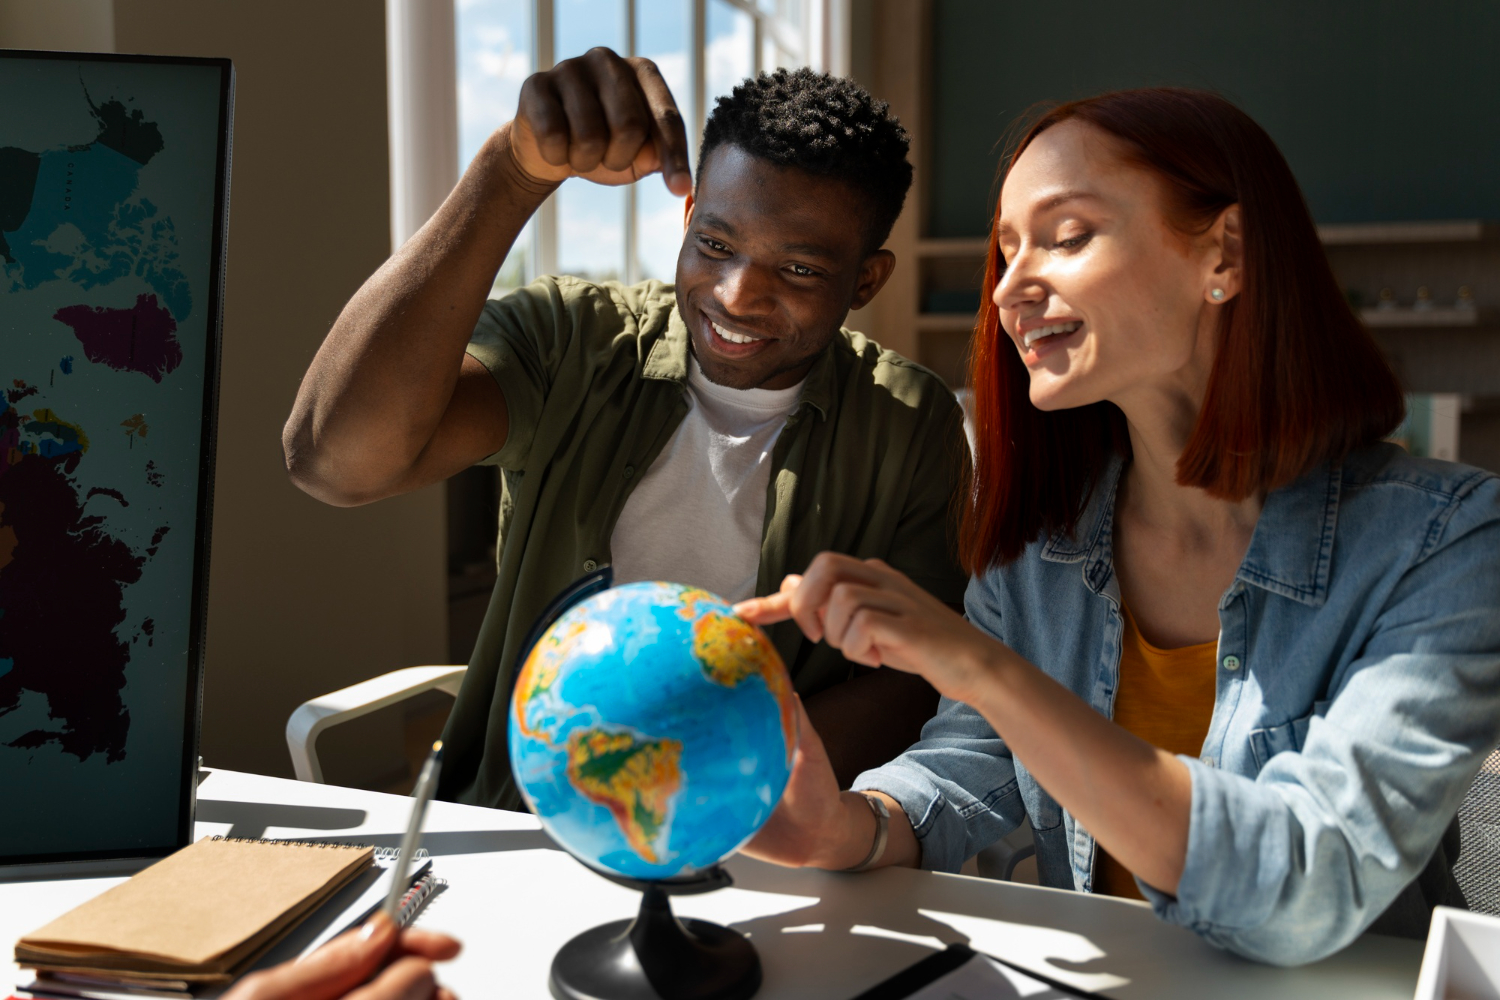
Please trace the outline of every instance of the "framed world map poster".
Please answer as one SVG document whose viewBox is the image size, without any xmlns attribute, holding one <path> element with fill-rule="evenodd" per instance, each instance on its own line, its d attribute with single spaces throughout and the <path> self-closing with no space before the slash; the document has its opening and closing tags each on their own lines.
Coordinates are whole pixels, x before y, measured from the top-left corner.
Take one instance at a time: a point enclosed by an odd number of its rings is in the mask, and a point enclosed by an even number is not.
<svg viewBox="0 0 1500 1000">
<path fill-rule="evenodd" d="M 38 865 L 159 857 L 189 842 L 195 793 L 233 81 L 228 60 L 0 51 L 0 393 L 0 814 L 0 864 L 14 874 Z"/>
</svg>

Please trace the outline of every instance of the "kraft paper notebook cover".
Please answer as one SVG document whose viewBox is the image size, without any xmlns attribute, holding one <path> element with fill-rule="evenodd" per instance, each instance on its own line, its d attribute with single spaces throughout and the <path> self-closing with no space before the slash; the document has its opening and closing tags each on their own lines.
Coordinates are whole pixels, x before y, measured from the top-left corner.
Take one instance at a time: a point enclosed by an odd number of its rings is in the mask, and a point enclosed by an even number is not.
<svg viewBox="0 0 1500 1000">
<path fill-rule="evenodd" d="M 18 964 L 44 971 L 85 973 L 130 980 L 168 979 L 199 983 L 224 982 L 329 897 L 373 863 L 373 849 L 341 845 L 211 838 L 196 842 L 19 940 L 14 953 Z"/>
</svg>

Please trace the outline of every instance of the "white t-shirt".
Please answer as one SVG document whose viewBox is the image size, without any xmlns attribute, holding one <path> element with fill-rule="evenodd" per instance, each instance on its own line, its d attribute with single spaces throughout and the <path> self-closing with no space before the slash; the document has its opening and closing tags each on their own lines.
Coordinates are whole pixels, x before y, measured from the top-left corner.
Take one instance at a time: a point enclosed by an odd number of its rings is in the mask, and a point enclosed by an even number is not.
<svg viewBox="0 0 1500 1000">
<path fill-rule="evenodd" d="M 613 577 L 616 584 L 647 580 L 661 580 L 698 586 L 734 602 L 755 595 L 773 447 L 801 393 L 802 384 L 779 390 L 729 388 L 710 382 L 692 356 L 686 388 L 690 411 L 628 498 L 611 537 Z"/>
</svg>

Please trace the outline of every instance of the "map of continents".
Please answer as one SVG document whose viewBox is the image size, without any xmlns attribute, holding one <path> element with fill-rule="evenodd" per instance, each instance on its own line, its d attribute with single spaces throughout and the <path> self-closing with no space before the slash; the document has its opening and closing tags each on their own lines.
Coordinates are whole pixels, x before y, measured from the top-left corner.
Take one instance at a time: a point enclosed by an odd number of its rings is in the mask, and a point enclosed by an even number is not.
<svg viewBox="0 0 1500 1000">
<path fill-rule="evenodd" d="M 66 383 L 79 363 L 102 366 L 126 377 L 161 383 L 184 361 L 176 327 L 193 309 L 189 283 L 176 266 L 178 254 L 173 222 L 138 192 L 139 171 L 166 147 L 162 131 L 142 110 L 115 99 L 95 101 L 82 91 L 98 131 L 92 142 L 43 150 L 0 146 L 0 295 L 58 288 L 51 329 L 4 330 L 0 333 L 51 340 L 61 346 L 44 385 L 3 370 L 7 360 L 0 354 L 0 624 L 0 719 L 19 708 L 26 692 L 45 697 L 50 722 L 10 734 L 3 745 L 25 749 L 52 744 L 83 761 L 99 753 L 111 764 L 125 757 L 131 715 L 122 695 L 133 645 L 154 643 L 154 620 L 129 614 L 125 595 L 171 529 L 158 525 L 147 544 L 134 547 L 109 530 L 109 514 L 129 508 L 133 499 L 112 485 L 83 486 L 79 473 L 103 438 L 137 455 L 144 483 L 160 489 L 164 476 L 136 443 L 149 435 L 147 413 L 121 410 L 117 426 L 86 426 L 51 397 L 67 398 Z M 112 286 L 129 290 L 116 307 L 77 302 L 82 294 Z"/>
</svg>

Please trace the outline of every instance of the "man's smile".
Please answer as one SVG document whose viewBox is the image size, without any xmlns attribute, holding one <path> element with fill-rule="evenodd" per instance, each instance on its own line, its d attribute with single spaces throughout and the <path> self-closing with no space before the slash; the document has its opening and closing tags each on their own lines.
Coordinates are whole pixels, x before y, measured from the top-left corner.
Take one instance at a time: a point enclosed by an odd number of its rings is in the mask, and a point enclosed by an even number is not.
<svg viewBox="0 0 1500 1000">
<path fill-rule="evenodd" d="M 742 359 L 757 355 L 777 342 L 778 338 L 752 332 L 710 319 L 700 312 L 702 318 L 701 331 L 708 347 L 716 353 L 728 359 Z"/>
</svg>

